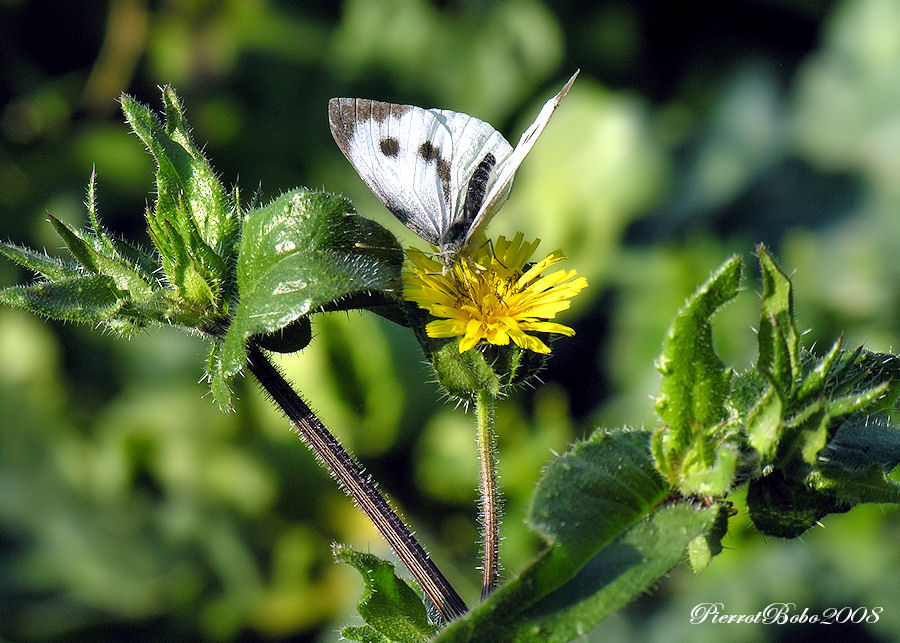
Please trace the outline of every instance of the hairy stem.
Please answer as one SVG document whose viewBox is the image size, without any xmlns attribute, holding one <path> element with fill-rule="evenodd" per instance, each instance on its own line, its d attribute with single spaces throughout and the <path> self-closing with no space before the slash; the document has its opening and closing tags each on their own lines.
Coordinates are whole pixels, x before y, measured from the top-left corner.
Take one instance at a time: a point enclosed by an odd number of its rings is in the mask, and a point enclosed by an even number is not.
<svg viewBox="0 0 900 643">
<path fill-rule="evenodd" d="M 335 478 L 341 487 L 370 519 L 446 621 L 450 621 L 466 613 L 468 608 L 403 522 L 378 490 L 375 482 L 331 434 L 258 347 L 251 344 L 249 369 L 272 398 L 293 423 L 293 427 Z"/>
<path fill-rule="evenodd" d="M 495 398 L 488 392 L 482 389 L 478 394 L 476 403 L 477 431 L 477 447 L 481 468 L 480 491 L 480 505 L 483 543 L 482 558 L 482 600 L 486 599 L 497 586 L 499 571 L 499 504 L 500 500 L 496 474 L 494 423 Z"/>
</svg>

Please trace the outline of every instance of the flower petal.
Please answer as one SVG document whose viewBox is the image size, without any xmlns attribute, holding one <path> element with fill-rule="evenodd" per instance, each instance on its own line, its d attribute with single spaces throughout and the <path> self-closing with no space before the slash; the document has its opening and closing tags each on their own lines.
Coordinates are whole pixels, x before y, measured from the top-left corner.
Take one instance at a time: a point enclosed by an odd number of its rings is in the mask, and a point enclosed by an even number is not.
<svg viewBox="0 0 900 643">
<path fill-rule="evenodd" d="M 541 353 L 551 352 L 547 344 L 528 332 L 552 333 L 570 336 L 575 332 L 570 327 L 548 321 L 569 307 L 571 298 L 589 284 L 584 277 L 576 277 L 576 270 L 558 270 L 542 276 L 549 267 L 566 258 L 562 252 L 555 251 L 522 272 L 541 240 L 525 242 L 523 233 L 518 233 L 510 240 L 501 235 L 494 244 L 475 242 L 472 249 L 458 255 L 453 265 L 445 267 L 431 255 L 416 249 L 407 250 L 408 263 L 403 274 L 403 297 L 439 318 L 427 324 L 426 331 L 429 337 L 449 337 L 462 336 L 459 346 L 460 353 L 471 349 L 483 340 L 495 345 L 507 345 L 512 342 L 525 349 Z"/>
</svg>

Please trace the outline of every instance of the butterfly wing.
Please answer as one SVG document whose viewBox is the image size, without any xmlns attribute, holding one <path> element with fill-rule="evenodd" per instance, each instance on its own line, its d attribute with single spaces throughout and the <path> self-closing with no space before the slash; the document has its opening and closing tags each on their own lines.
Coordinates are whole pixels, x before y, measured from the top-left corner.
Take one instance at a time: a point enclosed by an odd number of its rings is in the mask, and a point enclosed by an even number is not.
<svg viewBox="0 0 900 643">
<path fill-rule="evenodd" d="M 431 113 L 419 108 L 362 99 L 336 98 L 329 101 L 329 124 L 336 143 L 364 181 L 384 205 L 403 223 L 426 241 L 436 244 L 439 240 L 444 220 L 450 218 L 449 185 L 450 179 L 449 164 L 434 151 L 446 144 L 447 130 Z M 417 159 L 417 145 L 410 141 L 432 141 L 432 147 L 425 150 L 425 158 Z"/>
<path fill-rule="evenodd" d="M 420 237 L 444 250 L 460 244 L 476 215 L 485 194 L 485 187 L 497 165 L 513 151 L 509 143 L 488 124 L 462 113 L 360 99 L 336 98 L 329 101 L 329 123 L 335 141 L 360 176 L 390 212 Z M 473 176 L 482 177 L 488 164 L 490 169 L 484 180 L 472 182 Z"/>
<path fill-rule="evenodd" d="M 451 196 L 451 218 L 445 223 L 439 243 L 442 253 L 451 254 L 460 248 L 467 238 L 469 230 L 485 198 L 488 185 L 494 180 L 501 165 L 514 150 L 506 139 L 489 124 L 466 114 L 447 110 L 429 110 L 443 122 L 449 132 L 453 147 L 450 158 L 452 182 L 454 192 Z"/>
<path fill-rule="evenodd" d="M 488 184 L 487 193 L 479 210 L 467 231 L 463 244 L 467 243 L 473 236 L 485 226 L 491 217 L 508 197 L 512 182 L 516 171 L 547 125 L 551 117 L 568 92 L 581 70 L 577 70 L 568 81 L 559 93 L 545 103 L 532 125 L 524 132 L 515 148 L 497 168 L 496 178 Z"/>
</svg>

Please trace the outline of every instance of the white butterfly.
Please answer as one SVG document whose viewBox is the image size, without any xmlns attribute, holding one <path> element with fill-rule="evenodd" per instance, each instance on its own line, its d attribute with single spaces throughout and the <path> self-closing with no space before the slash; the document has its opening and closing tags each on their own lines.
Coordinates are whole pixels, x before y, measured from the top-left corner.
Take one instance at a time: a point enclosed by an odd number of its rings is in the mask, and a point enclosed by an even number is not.
<svg viewBox="0 0 900 643">
<path fill-rule="evenodd" d="M 390 212 L 420 237 L 438 248 L 442 262 L 446 267 L 482 228 L 508 197 L 515 173 L 578 75 L 577 70 L 559 93 L 545 103 L 533 124 L 525 131 L 515 149 L 489 124 L 463 113 L 362 99 L 334 98 L 329 101 L 329 124 L 335 141 L 360 176 Z"/>
</svg>

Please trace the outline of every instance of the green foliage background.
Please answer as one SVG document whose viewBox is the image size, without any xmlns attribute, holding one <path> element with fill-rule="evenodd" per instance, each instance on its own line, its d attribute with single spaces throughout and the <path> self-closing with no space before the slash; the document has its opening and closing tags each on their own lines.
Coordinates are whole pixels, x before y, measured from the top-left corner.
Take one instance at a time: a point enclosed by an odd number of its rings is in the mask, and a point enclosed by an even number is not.
<svg viewBox="0 0 900 643">
<path fill-rule="evenodd" d="M 147 243 L 143 210 L 154 181 L 151 161 L 124 125 L 116 100 L 122 90 L 158 108 L 158 84 L 172 83 L 223 181 L 270 197 L 300 184 L 345 193 L 361 212 L 415 242 L 370 194 L 330 139 L 325 108 L 331 96 L 357 96 L 455 109 L 488 120 L 515 142 L 543 102 L 579 66 L 581 77 L 519 173 L 510 199 L 490 232 L 541 237 L 545 252 L 562 247 L 591 285 L 562 320 L 576 328 L 576 338 L 558 342 L 543 384 L 499 404 L 500 478 L 507 493 L 503 554 L 507 570 L 518 570 L 538 546 L 523 524 L 527 499 L 546 459 L 594 427 L 656 423 L 648 398 L 659 386 L 653 364 L 672 314 L 709 272 L 735 251 L 749 258 L 755 242 L 766 241 L 793 275 L 797 312 L 809 342 L 829 346 L 842 331 L 849 347 L 896 351 L 900 314 L 900 6 L 892 0 L 709 3 L 604 2 L 592 3 L 378 1 L 314 2 L 4 2 L 0 11 L 0 237 L 53 251 L 61 245 L 44 213 L 83 226 L 84 185 L 96 164 L 101 216 L 116 233 Z M 358 598 L 360 583 L 352 570 L 332 564 L 329 545 L 334 539 L 385 557 L 385 546 L 250 382 L 241 386 L 237 413 L 222 416 L 199 383 L 206 347 L 176 332 L 151 332 L 124 343 L 81 327 L 48 323 L 4 308 L 0 312 L 0 637 L 18 640 L 129 636 L 224 639 L 282 637 L 333 640 Z M 475 499 L 477 469 L 471 416 L 441 403 L 412 335 L 374 316 L 337 314 L 315 319 L 313 345 L 280 363 L 331 429 L 363 460 L 411 522 L 450 579 L 472 605 L 477 597 Z M 900 513 L 864 505 L 793 541 L 763 541 L 742 512 L 731 523 L 725 551 L 702 576 L 680 570 L 591 635 L 656 640 L 745 640 L 775 635 L 770 630 L 686 624 L 691 607 L 701 601 L 722 601 L 731 613 L 754 613 L 772 602 L 794 602 L 801 608 L 885 605 L 882 620 L 858 635 L 884 641 L 900 629 Z M 715 340 L 722 355 L 740 368 L 752 362 L 758 299 L 750 292 L 719 314 Z M 0 287 L 29 279 L 3 261 Z"/>
</svg>

